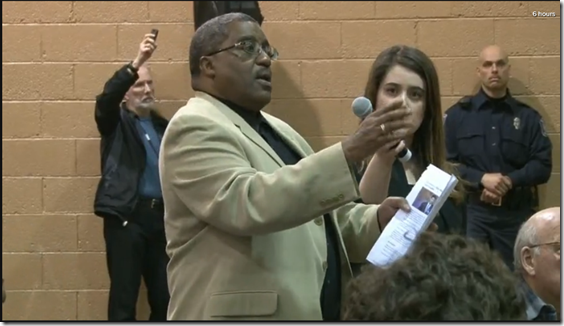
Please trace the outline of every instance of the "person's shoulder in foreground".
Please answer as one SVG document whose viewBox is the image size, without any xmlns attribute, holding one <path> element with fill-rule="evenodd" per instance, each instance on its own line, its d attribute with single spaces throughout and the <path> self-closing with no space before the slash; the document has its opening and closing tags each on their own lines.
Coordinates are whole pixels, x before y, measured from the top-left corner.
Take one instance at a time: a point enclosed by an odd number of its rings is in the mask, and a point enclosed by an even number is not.
<svg viewBox="0 0 564 326">
<path fill-rule="evenodd" d="M 431 233 L 427 232 L 422 234 L 415 242 L 409 253 L 385 268 L 367 266 L 358 277 L 349 284 L 346 302 L 344 320 L 352 320 L 381 321 L 385 320 L 436 321 L 460 321 L 479 320 L 483 321 L 526 320 L 524 297 L 516 286 L 517 280 L 498 255 L 490 250 L 487 246 L 474 240 L 458 235 Z"/>
</svg>

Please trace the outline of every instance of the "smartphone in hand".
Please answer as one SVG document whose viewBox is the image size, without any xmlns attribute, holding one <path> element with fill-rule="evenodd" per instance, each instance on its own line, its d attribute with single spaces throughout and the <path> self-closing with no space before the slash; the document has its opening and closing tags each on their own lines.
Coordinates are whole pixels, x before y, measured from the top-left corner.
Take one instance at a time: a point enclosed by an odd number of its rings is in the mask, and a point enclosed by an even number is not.
<svg viewBox="0 0 564 326">
<path fill-rule="evenodd" d="M 152 29 L 151 31 L 151 35 L 152 34 L 154 35 L 153 39 L 156 41 L 158 34 L 159 30 L 157 29 Z"/>
</svg>

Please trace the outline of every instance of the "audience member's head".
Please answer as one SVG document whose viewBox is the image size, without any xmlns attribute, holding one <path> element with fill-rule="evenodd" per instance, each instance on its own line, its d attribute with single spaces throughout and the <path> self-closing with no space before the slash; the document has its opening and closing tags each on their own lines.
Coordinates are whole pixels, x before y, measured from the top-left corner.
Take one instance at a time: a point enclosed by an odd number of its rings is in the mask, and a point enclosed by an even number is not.
<svg viewBox="0 0 564 326">
<path fill-rule="evenodd" d="M 270 102 L 272 89 L 271 80 L 271 63 L 278 58 L 278 52 L 269 43 L 265 34 L 256 20 L 244 13 L 229 13 L 209 19 L 197 29 L 192 38 L 189 53 L 190 69 L 193 89 L 204 92 L 231 102 L 251 111 L 259 111 Z"/>
<path fill-rule="evenodd" d="M 531 289 L 541 300 L 559 310 L 560 306 L 561 281 L 560 276 L 561 267 L 560 262 L 560 207 L 553 207 L 539 212 L 532 216 L 529 220 L 524 223 L 519 232 L 515 244 L 514 256 L 515 262 L 515 272 L 528 284 Z"/>
<path fill-rule="evenodd" d="M 424 233 L 415 242 L 409 253 L 385 268 L 367 266 L 360 275 L 350 283 L 345 304 L 345 320 L 385 321 L 410 321 L 521 320 L 526 319 L 524 298 L 516 285 L 516 278 L 497 253 L 492 252 L 485 244 L 457 235 L 449 235 L 433 233 Z"/>
<path fill-rule="evenodd" d="M 438 72 L 433 62 L 429 56 L 416 47 L 401 45 L 396 45 L 385 49 L 377 56 L 371 67 L 365 89 L 364 96 L 370 100 L 375 111 L 384 108 L 405 95 L 412 113 L 410 117 L 410 127 L 404 140 L 409 148 L 418 158 L 424 167 L 432 164 L 452 174 L 458 173 L 446 158 L 445 141 Z M 463 183 L 459 182 L 451 195 L 454 199 L 461 200 L 463 196 Z M 361 169 L 365 169 L 371 156 L 362 164 Z"/>
</svg>

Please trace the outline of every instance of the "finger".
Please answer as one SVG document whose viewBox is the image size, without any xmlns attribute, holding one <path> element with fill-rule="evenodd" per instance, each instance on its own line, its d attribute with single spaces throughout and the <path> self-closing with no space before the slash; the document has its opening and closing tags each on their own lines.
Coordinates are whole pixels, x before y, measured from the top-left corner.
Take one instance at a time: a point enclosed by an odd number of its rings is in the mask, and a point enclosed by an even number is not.
<svg viewBox="0 0 564 326">
<path fill-rule="evenodd" d="M 387 105 L 381 108 L 376 108 L 373 113 L 370 114 L 376 116 L 381 116 L 394 111 L 402 107 L 404 102 L 400 99 L 394 101 Z"/>
<path fill-rule="evenodd" d="M 395 153 L 398 154 L 403 150 L 406 148 L 405 142 L 402 140 L 399 144 L 395 149 Z"/>
<path fill-rule="evenodd" d="M 400 120 L 401 121 L 392 121 L 384 124 L 385 128 L 385 134 L 379 127 L 379 131 L 389 138 L 388 141 L 392 141 L 394 139 L 402 138 L 406 135 L 410 128 L 410 124 L 409 122 Z"/>
<path fill-rule="evenodd" d="M 154 51 L 155 49 L 155 47 L 153 46 L 147 45 L 149 46 L 145 46 L 142 51 L 144 52 L 148 52 L 150 53 Z"/>
<path fill-rule="evenodd" d="M 145 44 L 143 45 L 155 45 L 156 43 L 156 41 L 152 38 L 147 38 L 149 39 L 145 39 L 143 43 Z"/>
<path fill-rule="evenodd" d="M 508 189 L 510 189 L 512 186 L 512 184 L 509 178 L 504 176 L 502 179 L 502 181 L 507 188 Z"/>
<path fill-rule="evenodd" d="M 385 144 L 380 147 L 382 148 L 386 151 L 394 151 L 397 146 L 398 146 L 400 141 L 398 140 L 391 140 L 393 141 L 388 141 L 384 143 Z"/>
<path fill-rule="evenodd" d="M 406 120 L 406 118 L 412 114 L 411 110 L 408 109 L 404 107 L 398 107 L 400 108 L 395 108 L 394 110 L 378 115 L 374 115 L 373 118 L 377 120 L 375 123 L 380 124 L 398 120 Z"/>
<path fill-rule="evenodd" d="M 502 192 L 496 188 L 496 189 L 489 190 L 496 196 L 502 196 Z"/>
<path fill-rule="evenodd" d="M 387 197 L 383 203 L 384 205 L 384 203 L 388 206 L 395 209 L 400 209 L 406 212 L 410 212 L 411 208 L 408 202 L 405 198 L 399 197 Z"/>
<path fill-rule="evenodd" d="M 397 130 L 393 132 L 381 135 L 378 137 L 378 141 L 382 143 L 393 143 L 397 144 L 404 139 L 407 134 L 407 129 L 400 129 L 402 130 Z"/>
<path fill-rule="evenodd" d="M 157 43 L 153 42 L 146 42 L 141 46 L 145 47 L 149 46 L 153 47 L 157 47 Z"/>
<path fill-rule="evenodd" d="M 502 183 L 500 183 L 496 188 L 500 193 L 500 195 L 507 192 L 507 190 L 508 190 L 506 185 Z"/>
</svg>

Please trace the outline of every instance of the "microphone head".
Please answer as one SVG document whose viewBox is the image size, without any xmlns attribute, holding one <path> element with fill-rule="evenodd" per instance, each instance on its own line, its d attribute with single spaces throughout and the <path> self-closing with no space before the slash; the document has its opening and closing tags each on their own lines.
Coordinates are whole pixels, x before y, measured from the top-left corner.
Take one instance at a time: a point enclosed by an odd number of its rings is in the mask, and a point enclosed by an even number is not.
<svg viewBox="0 0 564 326">
<path fill-rule="evenodd" d="M 358 97 L 353 101 L 352 105 L 352 109 L 354 114 L 361 119 L 363 119 L 371 113 L 372 113 L 373 109 L 370 100 L 365 97 Z"/>
<path fill-rule="evenodd" d="M 411 151 L 409 149 L 405 148 L 397 155 L 397 156 L 400 161 L 404 163 L 408 162 L 411 159 L 412 155 Z"/>
</svg>

